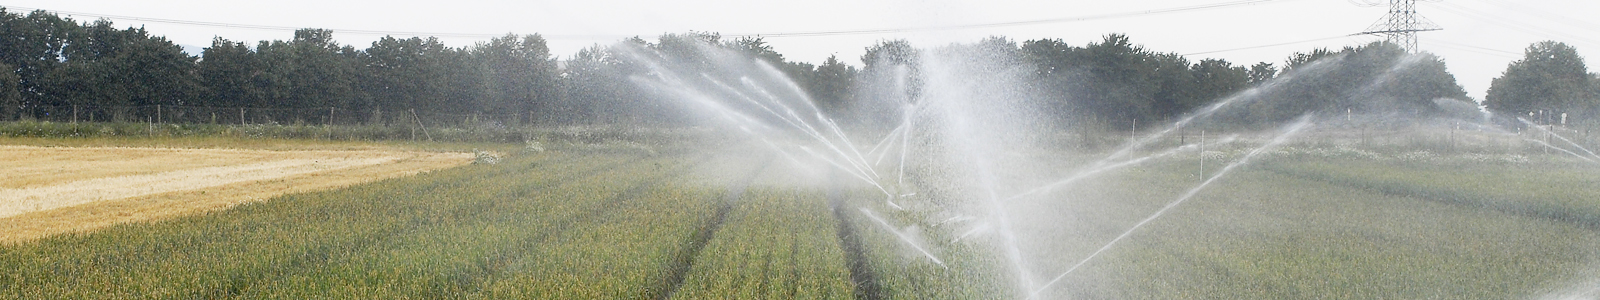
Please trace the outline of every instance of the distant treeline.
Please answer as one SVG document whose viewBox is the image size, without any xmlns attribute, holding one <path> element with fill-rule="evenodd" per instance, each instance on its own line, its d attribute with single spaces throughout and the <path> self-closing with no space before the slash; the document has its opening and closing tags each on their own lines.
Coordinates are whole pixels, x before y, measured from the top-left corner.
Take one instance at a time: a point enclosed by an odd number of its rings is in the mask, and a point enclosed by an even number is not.
<svg viewBox="0 0 1600 300">
<path fill-rule="evenodd" d="M 37 117 L 45 108 L 69 106 L 100 107 L 174 106 L 338 109 L 359 117 L 337 119 L 337 123 L 380 124 L 404 121 L 390 112 L 414 110 L 426 114 L 521 114 L 519 120 L 541 125 L 630 123 L 670 125 L 691 122 L 651 94 L 641 90 L 627 78 L 644 70 L 608 46 L 593 45 L 558 62 L 540 35 L 508 35 L 466 47 L 447 47 L 434 38 L 383 38 L 362 49 L 336 43 L 328 29 L 301 29 L 291 39 L 248 43 L 218 38 L 198 57 L 185 54 L 179 46 L 139 28 L 117 29 L 108 21 L 81 23 L 40 10 L 24 15 L 0 9 L 0 67 L 14 72 L 0 72 L 0 120 Z M 1171 119 L 1265 82 L 1279 86 L 1253 95 L 1275 101 L 1258 101 L 1228 117 L 1241 122 L 1276 122 L 1311 112 L 1402 111 L 1417 114 L 1438 110 L 1434 98 L 1468 99 L 1441 59 L 1429 54 L 1409 54 L 1394 45 L 1379 43 L 1336 50 L 1321 49 L 1292 55 L 1286 62 L 1243 65 L 1217 59 L 1192 61 L 1180 55 L 1147 50 L 1120 34 L 1081 47 L 1054 38 L 1015 42 L 999 36 L 978 43 L 1031 69 L 1030 88 L 1045 91 L 1042 109 L 1056 118 L 1117 126 L 1136 120 L 1155 122 Z M 916 71 L 920 50 L 904 40 L 885 40 L 867 48 L 859 69 L 834 56 L 818 64 L 789 61 L 758 37 L 725 40 L 713 33 L 664 34 L 654 43 L 636 37 L 620 42 L 674 56 L 701 55 L 697 47 L 708 44 L 740 51 L 765 60 L 794 79 L 825 111 L 866 125 L 874 122 L 859 104 L 874 96 L 866 87 L 873 74 L 900 65 Z M 1334 61 L 1291 81 L 1274 78 L 1316 65 L 1326 57 Z M 322 122 L 318 117 L 286 112 L 276 120 Z M 108 112 L 112 119 L 140 119 Z"/>
</svg>

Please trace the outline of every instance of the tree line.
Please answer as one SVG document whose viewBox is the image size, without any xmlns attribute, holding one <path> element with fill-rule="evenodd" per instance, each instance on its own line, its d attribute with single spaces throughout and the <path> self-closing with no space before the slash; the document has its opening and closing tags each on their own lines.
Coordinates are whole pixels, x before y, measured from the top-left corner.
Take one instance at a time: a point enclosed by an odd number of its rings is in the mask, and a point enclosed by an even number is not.
<svg viewBox="0 0 1600 300">
<path fill-rule="evenodd" d="M 217 38 L 198 56 L 186 55 L 178 45 L 138 28 L 117 29 L 107 20 L 81 23 L 43 11 L 20 14 L 0 9 L 0 68 L 14 72 L 0 72 L 0 120 L 38 115 L 43 107 L 78 106 L 92 107 L 185 106 L 272 108 L 316 108 L 342 111 L 355 117 L 338 119 L 340 123 L 381 124 L 403 121 L 398 113 L 516 115 L 518 124 L 684 124 L 691 121 L 628 80 L 644 68 L 622 56 L 615 46 L 591 46 L 558 61 L 540 35 L 507 35 L 464 47 L 447 47 L 435 38 L 382 38 L 363 48 L 337 43 L 326 29 L 298 29 L 289 40 L 246 42 Z M 1407 53 L 1394 45 L 1382 43 L 1296 53 L 1282 63 L 1235 64 L 1221 59 L 1190 60 L 1180 55 L 1146 49 L 1123 35 L 1111 34 L 1096 42 L 1078 47 L 1054 38 L 1016 42 L 1000 36 L 986 39 L 976 45 L 1030 69 L 1025 83 L 1043 94 L 1041 109 L 1062 120 L 1119 126 L 1137 120 L 1157 122 L 1177 117 L 1268 81 L 1277 87 L 1258 94 L 1276 101 L 1259 101 L 1227 117 L 1240 122 L 1276 122 L 1310 112 L 1399 111 L 1422 114 L 1438 110 L 1434 98 L 1468 98 L 1438 56 Z M 763 59 L 793 79 L 825 112 L 871 125 L 874 107 L 861 104 L 878 95 L 871 87 L 893 70 L 917 72 L 922 51 L 904 40 L 885 40 L 868 47 L 859 68 L 834 55 L 818 64 L 788 60 L 759 37 L 725 39 L 714 33 L 663 34 L 653 43 L 634 36 L 619 43 L 683 58 L 701 54 L 696 45 L 713 45 Z M 1593 112 L 1596 81 L 1569 47 L 1539 44 L 1496 81 L 1485 103 L 1492 109 L 1523 113 L 1535 109 Z M 1564 65 L 1557 84 L 1538 75 L 1526 80 L 1522 74 L 1552 71 L 1542 64 Z M 287 110 L 274 118 L 287 122 L 308 117 Z M 1277 77 L 1313 68 L 1317 76 Z M 917 97 L 914 80 L 908 97 Z M 110 112 L 113 120 L 128 112 Z"/>
</svg>

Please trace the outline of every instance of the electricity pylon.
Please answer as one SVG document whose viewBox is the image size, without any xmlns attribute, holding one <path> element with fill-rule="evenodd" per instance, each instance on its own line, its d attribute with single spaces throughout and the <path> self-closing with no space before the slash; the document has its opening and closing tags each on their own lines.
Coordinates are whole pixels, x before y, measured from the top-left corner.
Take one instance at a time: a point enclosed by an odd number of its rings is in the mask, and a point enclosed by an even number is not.
<svg viewBox="0 0 1600 300">
<path fill-rule="evenodd" d="M 1443 29 L 1417 14 L 1416 7 L 1416 0 L 1389 0 L 1389 12 L 1385 17 L 1368 28 L 1363 34 L 1381 35 L 1385 37 L 1387 42 L 1398 45 L 1408 52 L 1417 52 L 1417 32 L 1442 30 Z"/>
</svg>

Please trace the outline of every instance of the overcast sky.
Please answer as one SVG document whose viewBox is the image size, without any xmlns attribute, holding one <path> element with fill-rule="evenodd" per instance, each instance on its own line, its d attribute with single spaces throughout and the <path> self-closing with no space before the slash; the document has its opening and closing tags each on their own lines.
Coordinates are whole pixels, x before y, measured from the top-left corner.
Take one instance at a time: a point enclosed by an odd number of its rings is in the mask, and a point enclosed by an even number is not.
<svg viewBox="0 0 1600 300">
<path fill-rule="evenodd" d="M 402 37 L 434 35 L 450 46 L 465 46 L 505 33 L 545 35 L 554 53 L 564 58 L 589 45 L 611 43 L 630 35 L 652 39 L 661 33 L 694 31 L 717 32 L 725 35 L 764 34 L 775 49 L 793 61 L 819 62 L 833 54 L 857 66 L 864 47 L 885 39 L 906 39 L 922 47 L 974 41 L 998 34 L 1019 41 L 1053 37 L 1078 46 L 1097 41 L 1107 33 L 1125 33 L 1136 43 L 1157 51 L 1184 54 L 1190 59 L 1221 58 L 1238 64 L 1279 63 L 1295 52 L 1321 47 L 1338 48 L 1381 40 L 1373 36 L 1342 36 L 1365 31 L 1387 13 L 1386 5 L 1362 5 L 1386 0 L 1139 0 L 1117 1 L 1058 0 L 1016 1 L 998 0 L 792 1 L 730 0 L 662 1 L 606 0 L 533 1 L 458 0 L 454 1 L 349 1 L 321 0 L 231 1 L 12 0 L 1 3 L 12 11 L 46 9 L 84 21 L 107 17 L 120 27 L 142 26 L 152 33 L 192 48 L 207 47 L 214 36 L 240 41 L 292 39 L 292 28 L 333 28 L 338 42 L 364 49 L 385 33 Z M 1420 34 L 1420 49 L 1441 56 L 1471 96 L 1480 100 L 1491 82 L 1531 44 L 1546 39 L 1575 45 L 1587 59 L 1600 58 L 1600 2 L 1589 0 L 1419 0 L 1419 14 L 1445 30 Z M 774 34 L 870 30 L 911 29 L 880 33 L 779 36 Z M 1048 20 L 1052 21 L 998 26 L 962 26 Z M 1218 7 L 1172 11 L 1214 4 Z"/>
</svg>

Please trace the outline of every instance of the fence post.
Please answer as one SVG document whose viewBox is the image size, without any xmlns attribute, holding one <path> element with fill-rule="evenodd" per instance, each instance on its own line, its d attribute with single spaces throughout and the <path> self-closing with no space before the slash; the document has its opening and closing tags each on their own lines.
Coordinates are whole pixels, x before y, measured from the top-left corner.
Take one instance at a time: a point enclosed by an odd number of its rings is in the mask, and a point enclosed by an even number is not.
<svg viewBox="0 0 1600 300">
<path fill-rule="evenodd" d="M 246 123 L 245 112 L 245 108 L 241 107 L 240 110 L 240 125 L 245 127 Z"/>
<path fill-rule="evenodd" d="M 425 135 L 430 142 L 434 141 L 433 140 L 423 124 L 420 121 L 420 117 L 416 114 L 414 109 L 409 109 L 416 123 L 422 130 Z M 415 137 L 413 132 L 413 134 L 413 140 Z"/>
<path fill-rule="evenodd" d="M 160 122 L 162 121 L 161 114 L 161 105 L 157 104 L 159 105 L 156 105 L 157 110 L 157 114 L 155 120 L 155 122 Z"/>
</svg>

